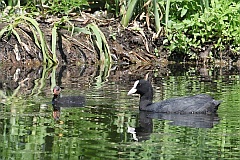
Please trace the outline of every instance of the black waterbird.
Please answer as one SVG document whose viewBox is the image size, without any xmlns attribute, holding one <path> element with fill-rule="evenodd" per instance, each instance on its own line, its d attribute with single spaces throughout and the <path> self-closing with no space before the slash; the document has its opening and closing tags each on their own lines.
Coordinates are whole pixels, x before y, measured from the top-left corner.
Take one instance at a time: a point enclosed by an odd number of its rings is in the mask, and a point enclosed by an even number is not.
<svg viewBox="0 0 240 160">
<path fill-rule="evenodd" d="M 140 98 L 139 109 L 142 111 L 146 111 L 162 113 L 196 113 L 200 114 L 202 113 L 207 114 L 216 113 L 221 102 L 222 101 L 215 100 L 210 96 L 206 94 L 200 94 L 192 96 L 184 97 L 173 98 L 169 99 L 159 102 L 154 103 L 152 102 L 153 98 L 153 90 L 152 86 L 150 82 L 146 80 L 137 80 L 134 84 L 133 88 L 128 92 L 128 95 L 135 94 L 133 93 L 140 94 Z"/>
</svg>

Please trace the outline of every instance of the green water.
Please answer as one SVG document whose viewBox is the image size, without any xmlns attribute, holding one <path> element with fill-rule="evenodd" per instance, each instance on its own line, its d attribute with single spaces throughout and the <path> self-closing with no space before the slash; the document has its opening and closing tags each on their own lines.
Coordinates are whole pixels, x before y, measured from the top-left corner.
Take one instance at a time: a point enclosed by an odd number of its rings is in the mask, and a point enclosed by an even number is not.
<svg viewBox="0 0 240 160">
<path fill-rule="evenodd" d="M 207 93 L 211 95 L 215 98 L 223 101 L 218 110 L 218 116 L 212 119 L 199 117 L 197 119 L 185 117 L 186 123 L 181 123 L 182 117 L 179 118 L 181 126 L 169 120 L 155 118 L 155 119 L 148 118 L 143 114 L 138 111 L 138 106 L 139 98 L 136 96 L 126 96 L 127 92 L 132 86 L 136 78 L 120 79 L 114 78 L 116 72 L 110 72 L 110 74 L 103 83 L 98 83 L 97 78 L 93 78 L 92 82 L 79 84 L 70 84 L 66 81 L 61 84 L 64 88 L 62 93 L 64 96 L 77 95 L 84 95 L 86 99 L 86 105 L 82 108 L 62 108 L 59 121 L 54 120 L 52 116 L 51 94 L 41 94 L 38 96 L 27 96 L 10 99 L 0 106 L 0 159 L 19 159 L 23 160 L 40 159 L 46 160 L 51 159 L 75 160 L 80 159 L 171 159 L 240 159 L 240 102 L 240 92 L 239 73 L 238 68 L 219 68 L 209 67 L 201 73 L 196 67 L 187 67 L 183 69 L 175 65 L 171 65 L 164 74 L 160 74 L 160 69 L 150 70 L 152 74 L 152 81 L 154 88 L 154 101 L 158 101 L 172 97 L 190 95 L 201 93 Z M 200 123 L 209 123 L 212 124 L 201 128 L 195 126 Z M 130 128 L 138 130 L 130 133 Z M 49 91 L 47 85 L 43 90 Z M 183 124 L 191 124 L 190 127 Z"/>
</svg>

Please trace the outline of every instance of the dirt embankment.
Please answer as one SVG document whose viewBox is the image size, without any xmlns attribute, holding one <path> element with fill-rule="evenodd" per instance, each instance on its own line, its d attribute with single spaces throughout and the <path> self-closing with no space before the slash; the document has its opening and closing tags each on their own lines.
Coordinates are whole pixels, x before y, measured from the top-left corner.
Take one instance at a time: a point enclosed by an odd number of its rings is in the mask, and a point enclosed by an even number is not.
<svg viewBox="0 0 240 160">
<path fill-rule="evenodd" d="M 104 34 L 107 40 L 111 53 L 113 61 L 124 63 L 149 62 L 162 60 L 166 60 L 168 56 L 166 51 L 163 48 L 161 35 L 157 38 L 153 38 L 154 31 L 152 32 L 144 26 L 129 25 L 131 29 L 122 27 L 118 19 L 97 17 L 86 13 L 79 16 L 72 17 L 71 23 L 80 28 L 85 27 L 91 23 L 97 24 L 100 29 Z M 21 40 L 20 44 L 18 38 L 13 34 L 9 36 L 4 35 L 0 42 L 0 60 L 1 62 L 17 64 L 39 64 L 43 61 L 42 51 L 38 45 L 36 45 L 32 31 L 28 25 L 24 23 L 18 25 L 15 29 Z M 58 29 L 57 36 L 57 57 L 60 64 L 85 63 L 96 63 L 100 58 L 97 50 L 92 41 L 92 37 L 88 34 L 80 33 L 71 34 L 72 32 L 65 29 Z M 39 27 L 43 33 L 47 44 L 47 49 L 51 56 L 52 29 L 54 22 L 61 20 L 57 17 L 51 17 L 47 19 L 37 18 L 36 19 L 39 24 Z M 7 24 L 1 24 L 0 29 L 4 28 Z"/>
</svg>

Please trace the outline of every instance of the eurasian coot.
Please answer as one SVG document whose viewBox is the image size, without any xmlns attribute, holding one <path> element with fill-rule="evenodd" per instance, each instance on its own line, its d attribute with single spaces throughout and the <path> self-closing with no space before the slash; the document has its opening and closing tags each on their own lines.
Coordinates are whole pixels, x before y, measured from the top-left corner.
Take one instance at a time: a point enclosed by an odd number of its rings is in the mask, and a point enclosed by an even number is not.
<svg viewBox="0 0 240 160">
<path fill-rule="evenodd" d="M 61 88 L 59 86 L 55 86 L 53 89 L 53 96 L 52 100 L 53 112 L 53 117 L 55 120 L 59 120 L 60 118 L 61 112 L 61 108 L 64 107 L 83 107 L 85 104 L 85 97 L 83 96 L 70 96 L 62 97 L 60 96 Z"/>
<path fill-rule="evenodd" d="M 85 97 L 83 96 L 68 96 L 62 97 L 60 96 L 61 88 L 59 86 L 55 86 L 53 89 L 53 96 L 52 101 L 53 107 L 79 107 L 83 107 L 85 104 Z"/>
<path fill-rule="evenodd" d="M 159 102 L 154 103 L 152 102 L 153 98 L 153 90 L 152 86 L 149 81 L 143 80 L 137 80 L 134 84 L 133 88 L 128 92 L 128 96 L 135 93 L 140 94 L 140 100 L 139 109 L 145 111 L 157 112 L 166 113 L 203 113 L 207 114 L 214 113 L 216 112 L 221 102 L 217 100 L 215 100 L 210 96 L 205 94 L 201 94 L 192 96 L 184 97 L 173 98 Z"/>
</svg>

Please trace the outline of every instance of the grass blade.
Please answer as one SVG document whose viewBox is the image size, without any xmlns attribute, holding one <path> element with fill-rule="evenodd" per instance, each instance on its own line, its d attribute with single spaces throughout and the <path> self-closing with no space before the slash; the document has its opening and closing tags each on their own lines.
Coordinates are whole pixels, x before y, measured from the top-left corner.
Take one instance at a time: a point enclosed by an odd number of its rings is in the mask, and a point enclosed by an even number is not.
<svg viewBox="0 0 240 160">
<path fill-rule="evenodd" d="M 101 31 L 97 26 L 96 24 L 92 23 L 93 24 L 89 24 L 88 27 L 93 32 L 96 37 L 96 41 L 95 41 L 100 53 L 100 61 L 104 62 L 108 61 L 107 62 L 111 63 L 112 61 L 111 57 L 111 53 L 106 39 L 104 35 Z"/>
<path fill-rule="evenodd" d="M 54 27 L 52 29 L 52 50 L 53 60 L 55 63 L 59 63 L 58 62 L 56 54 L 56 50 L 57 36 L 57 28 L 55 24 Z"/>
<path fill-rule="evenodd" d="M 25 16 L 21 16 L 19 17 L 15 20 L 22 19 L 23 19 L 31 23 L 37 31 L 40 38 L 40 46 L 42 51 L 43 57 L 43 63 L 47 64 L 45 63 L 47 63 L 47 59 L 49 59 L 53 61 L 51 56 L 49 56 L 49 53 L 48 53 L 46 44 L 43 34 L 40 29 L 39 26 L 39 25 L 36 20 Z M 49 62 L 51 62 L 50 60 Z"/>
<path fill-rule="evenodd" d="M 127 26 L 132 16 L 133 12 L 133 11 L 135 8 L 136 4 L 138 0 L 131 0 L 131 2 L 129 3 L 127 11 L 125 15 L 124 14 L 122 20 L 122 24 L 124 27 L 128 27 Z"/>
<path fill-rule="evenodd" d="M 158 4 L 156 0 L 153 0 L 154 13 L 155 21 L 156 31 L 159 32 L 160 28 L 160 21 L 158 9 L 159 8 Z"/>
<path fill-rule="evenodd" d="M 20 45 L 22 44 L 21 39 L 19 35 L 15 29 L 12 29 L 12 33 L 14 34 Z"/>
<path fill-rule="evenodd" d="M 169 15 L 170 4 L 170 0 L 167 0 L 166 7 L 165 11 L 166 9 L 165 17 L 165 23 L 166 27 L 168 27 Z"/>
<path fill-rule="evenodd" d="M 4 33 L 9 31 L 9 27 L 11 26 L 8 25 L 4 27 L 0 32 L 0 39 L 1 39 Z"/>
<path fill-rule="evenodd" d="M 102 41 L 101 36 L 95 26 L 91 25 L 90 27 L 96 37 L 96 41 L 95 42 L 99 50 L 100 54 L 100 61 L 104 62 L 105 58 L 102 48 Z"/>
</svg>

